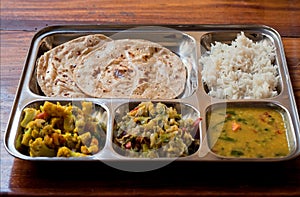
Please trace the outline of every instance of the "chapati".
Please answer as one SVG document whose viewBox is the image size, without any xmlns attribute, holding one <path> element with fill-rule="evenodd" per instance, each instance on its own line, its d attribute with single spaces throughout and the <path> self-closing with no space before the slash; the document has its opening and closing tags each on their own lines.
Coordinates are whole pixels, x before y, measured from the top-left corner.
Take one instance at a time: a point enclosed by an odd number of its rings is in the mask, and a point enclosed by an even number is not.
<svg viewBox="0 0 300 197">
<path fill-rule="evenodd" d="M 81 37 L 74 39 L 57 46 L 43 54 L 37 61 L 37 80 L 40 87 L 42 91 L 46 96 L 53 97 L 88 97 L 77 86 L 73 78 L 73 72 L 76 67 L 81 60 L 92 51 L 98 48 L 106 42 L 112 39 L 100 34 L 95 34 L 93 35 L 81 36 Z"/>
<path fill-rule="evenodd" d="M 74 78 L 75 82 L 82 92 L 92 97 L 105 98 L 138 98 L 161 99 L 172 99 L 177 97 L 184 91 L 186 80 L 186 70 L 184 65 L 179 56 L 160 44 L 141 39 L 120 39 L 104 43 L 99 49 L 93 51 L 83 58 L 81 62 L 74 70 Z"/>
</svg>

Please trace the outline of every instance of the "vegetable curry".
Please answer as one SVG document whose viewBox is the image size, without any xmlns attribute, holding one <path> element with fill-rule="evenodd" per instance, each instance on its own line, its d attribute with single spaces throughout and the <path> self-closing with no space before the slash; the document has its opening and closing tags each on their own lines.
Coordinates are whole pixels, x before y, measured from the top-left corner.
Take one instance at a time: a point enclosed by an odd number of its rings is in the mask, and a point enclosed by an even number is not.
<svg viewBox="0 0 300 197">
<path fill-rule="evenodd" d="M 69 104 L 63 106 L 58 101 L 56 104 L 47 101 L 42 105 L 40 105 L 38 109 L 30 107 L 28 107 L 23 110 L 24 116 L 20 123 L 20 127 L 22 131 L 16 141 L 16 148 L 25 154 L 34 157 L 77 157 L 91 155 L 99 152 L 103 145 L 105 140 L 106 124 L 106 112 L 101 112 L 94 109 L 94 105 L 90 102 L 81 102 L 81 107 Z"/>
<path fill-rule="evenodd" d="M 159 157 L 174 157 L 187 156 L 195 153 L 199 146 L 200 142 L 197 136 L 199 127 L 200 117 L 196 119 L 188 118 L 183 118 L 181 114 L 177 112 L 176 108 L 168 106 L 162 103 L 142 102 L 137 106 L 126 114 L 116 126 L 115 131 L 115 143 L 125 151 L 127 156 L 136 157 L 148 157 L 152 158 Z"/>
<path fill-rule="evenodd" d="M 234 108 L 231 107 L 227 108 L 223 108 L 213 109 L 208 116 L 208 134 L 209 144 L 213 152 L 219 155 L 229 157 L 260 158 L 268 158 L 286 156 L 289 154 L 289 148 L 287 138 L 285 123 L 282 114 L 277 110 L 267 107 L 262 108 L 238 107 Z"/>
</svg>

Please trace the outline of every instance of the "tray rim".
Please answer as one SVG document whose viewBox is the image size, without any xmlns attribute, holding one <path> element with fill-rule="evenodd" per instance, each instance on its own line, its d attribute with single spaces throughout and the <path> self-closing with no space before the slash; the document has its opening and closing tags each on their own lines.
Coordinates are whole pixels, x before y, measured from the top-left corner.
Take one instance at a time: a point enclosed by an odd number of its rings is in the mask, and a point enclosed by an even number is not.
<svg viewBox="0 0 300 197">
<path fill-rule="evenodd" d="M 194 32 L 201 31 L 201 29 L 205 29 L 205 31 L 242 31 L 240 30 L 246 31 L 258 29 L 261 29 L 268 32 L 273 34 L 277 39 L 278 49 L 280 53 L 280 60 L 282 64 L 281 69 L 284 75 L 286 86 L 284 86 L 285 90 L 288 94 L 290 99 L 288 112 L 292 111 L 293 126 L 295 131 L 298 144 L 296 148 L 296 153 L 291 157 L 287 159 L 290 159 L 299 156 L 300 152 L 299 144 L 300 142 L 300 133 L 299 116 L 294 95 L 285 57 L 281 36 L 279 34 L 276 30 L 266 25 L 254 24 L 232 25 L 212 24 L 176 25 L 163 24 L 159 25 L 145 25 L 139 24 L 141 25 L 63 25 L 49 26 L 42 29 L 37 32 L 32 38 L 30 46 L 28 50 L 26 59 L 25 64 L 22 71 L 17 90 L 14 100 L 13 105 L 10 112 L 9 121 L 6 128 L 3 141 L 6 150 L 13 156 L 18 157 L 22 159 L 35 161 L 39 159 L 33 158 L 31 159 L 27 158 L 23 158 L 19 156 L 13 151 L 8 147 L 7 142 L 10 138 L 8 130 L 11 130 L 13 120 L 12 119 L 14 115 L 18 108 L 20 99 L 22 100 L 22 90 L 24 89 L 26 74 L 32 60 L 32 52 L 37 40 L 42 36 L 47 34 L 52 28 L 57 32 L 62 32 L 87 31 L 91 32 L 99 30 L 107 30 L 112 29 L 116 31 L 123 29 L 145 26 L 158 26 L 170 28 L 173 28 L 180 31 L 196 31 Z M 32 99 L 44 98 L 44 100 L 49 100 L 49 97 L 45 97 L 35 96 L 37 97 Z M 194 160 L 187 160 L 183 158 L 179 158 L 178 161 L 196 161 Z M 271 159 L 271 161 L 279 161 L 283 159 L 274 158 L 276 159 Z M 200 162 L 203 161 L 208 161 L 206 160 L 195 160 Z M 73 159 L 65 159 L 68 161 L 73 161 Z M 183 99 L 178 99 L 178 101 L 185 100 Z M 24 98 L 22 102 L 26 102 Z M 216 161 L 214 160 L 207 160 L 210 161 Z M 54 99 L 60 99 L 59 97 Z M 41 159 L 42 160 L 48 160 L 46 159 Z M 51 159 L 51 161 L 56 159 Z M 265 100 L 269 101 L 268 99 Z"/>
</svg>

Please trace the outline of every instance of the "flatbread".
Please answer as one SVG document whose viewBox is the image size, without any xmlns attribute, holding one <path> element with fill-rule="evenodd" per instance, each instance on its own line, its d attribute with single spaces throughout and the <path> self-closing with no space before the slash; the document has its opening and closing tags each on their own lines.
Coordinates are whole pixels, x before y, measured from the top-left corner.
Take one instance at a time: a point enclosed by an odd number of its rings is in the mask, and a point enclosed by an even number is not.
<svg viewBox="0 0 300 197">
<path fill-rule="evenodd" d="M 88 97 L 77 86 L 73 79 L 73 69 L 77 66 L 78 62 L 92 51 L 98 48 L 106 42 L 111 40 L 111 39 L 101 34 L 94 34 L 80 37 L 69 41 L 58 46 L 50 50 L 45 53 L 38 59 L 37 64 L 37 80 L 40 87 L 43 92 L 46 96 L 53 97 Z"/>
<path fill-rule="evenodd" d="M 186 70 L 185 66 L 179 57 L 174 53 L 161 45 L 146 40 L 138 39 L 121 39 L 104 43 L 100 48 L 92 52 L 83 59 L 81 63 L 74 70 L 74 79 L 78 87 L 86 94 L 93 97 L 104 98 L 135 98 L 170 99 L 178 97 L 184 90 L 186 81 Z"/>
</svg>

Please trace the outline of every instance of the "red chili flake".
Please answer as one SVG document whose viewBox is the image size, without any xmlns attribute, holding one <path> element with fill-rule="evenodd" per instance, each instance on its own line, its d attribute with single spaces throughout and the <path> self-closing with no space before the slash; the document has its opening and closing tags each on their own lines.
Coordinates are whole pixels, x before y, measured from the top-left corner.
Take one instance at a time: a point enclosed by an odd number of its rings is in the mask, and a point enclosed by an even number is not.
<svg viewBox="0 0 300 197">
<path fill-rule="evenodd" d="M 36 115 L 36 119 L 42 119 L 46 120 L 48 116 L 49 115 L 45 112 L 42 112 Z"/>
<path fill-rule="evenodd" d="M 285 133 L 281 130 L 277 130 L 276 133 L 281 134 Z"/>
<path fill-rule="evenodd" d="M 227 113 L 225 116 L 225 118 L 230 118 L 231 116 L 232 115 Z"/>
<path fill-rule="evenodd" d="M 241 128 L 241 125 L 237 123 L 234 121 L 232 124 L 232 131 L 236 132 L 237 131 Z"/>
<path fill-rule="evenodd" d="M 130 149 L 132 145 L 131 142 L 132 141 L 130 141 L 126 143 L 125 147 L 126 149 Z"/>
</svg>

